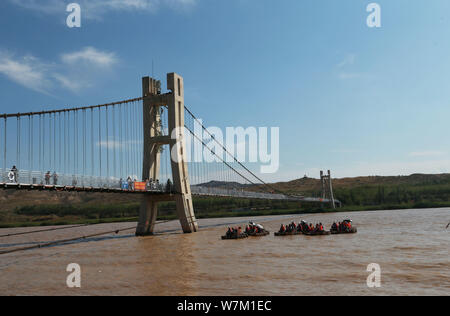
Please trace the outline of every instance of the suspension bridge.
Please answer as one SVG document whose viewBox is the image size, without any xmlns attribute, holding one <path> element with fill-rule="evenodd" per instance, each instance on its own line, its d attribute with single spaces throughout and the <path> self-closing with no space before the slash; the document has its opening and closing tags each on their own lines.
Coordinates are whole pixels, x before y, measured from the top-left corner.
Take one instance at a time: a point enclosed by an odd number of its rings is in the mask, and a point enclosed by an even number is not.
<svg viewBox="0 0 450 316">
<path fill-rule="evenodd" d="M 17 190 L 65 191 L 115 193 L 143 195 L 136 235 L 152 234 L 156 220 L 158 203 L 164 201 L 175 201 L 179 219 L 185 233 L 197 232 L 198 228 L 192 202 L 192 195 L 324 203 L 340 203 L 332 197 L 332 190 L 323 190 L 331 194 L 320 198 L 292 195 L 278 190 L 264 181 L 240 161 L 218 140 L 208 130 L 184 103 L 184 80 L 179 74 L 171 73 L 167 75 L 167 92 L 162 94 L 160 81 L 145 76 L 142 81 L 143 93 L 142 97 L 106 104 L 38 112 L 7 114 L 0 115 L 0 130 L 4 134 L 0 141 L 0 188 Z M 211 154 L 212 162 L 206 162 L 196 156 L 199 152 Z M 215 148 L 220 148 L 225 156 L 217 153 Z"/>
</svg>

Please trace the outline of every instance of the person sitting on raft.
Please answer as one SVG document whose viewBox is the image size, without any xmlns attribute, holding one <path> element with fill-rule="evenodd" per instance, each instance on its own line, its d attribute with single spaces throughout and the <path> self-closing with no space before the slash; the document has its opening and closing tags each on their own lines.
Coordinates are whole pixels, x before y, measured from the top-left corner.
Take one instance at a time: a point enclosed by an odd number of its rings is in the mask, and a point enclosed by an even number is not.
<svg viewBox="0 0 450 316">
<path fill-rule="evenodd" d="M 319 223 L 317 226 L 317 230 L 315 231 L 320 232 L 324 232 L 324 228 L 322 223 Z"/>
<path fill-rule="evenodd" d="M 285 233 L 286 231 L 286 226 L 283 224 L 282 224 L 279 231 L 281 233 Z"/>
<path fill-rule="evenodd" d="M 248 234 L 255 233 L 259 233 L 260 231 L 258 227 L 258 226 L 249 225 L 248 227 L 248 231 L 245 232 Z"/>
<path fill-rule="evenodd" d="M 295 223 L 296 222 L 291 222 L 293 223 L 289 224 L 288 228 L 288 232 L 292 232 L 296 231 L 297 227 Z"/>
<path fill-rule="evenodd" d="M 250 226 L 252 230 L 253 229 L 254 232 L 259 233 L 264 231 L 264 227 L 260 224 L 257 224 L 253 222 L 250 222 Z"/>
<path fill-rule="evenodd" d="M 299 223 L 298 223 L 297 227 L 297 231 L 300 232 L 308 232 L 309 230 L 308 224 L 303 220 Z"/>
<path fill-rule="evenodd" d="M 332 226 L 331 227 L 332 232 L 333 231 L 337 231 L 338 230 L 336 222 L 333 222 Z"/>
<path fill-rule="evenodd" d="M 340 231 L 343 231 L 348 232 L 352 230 L 352 227 L 351 220 L 344 220 L 346 221 L 342 222 L 341 226 L 342 226 Z"/>
<path fill-rule="evenodd" d="M 232 228 L 228 228 L 227 233 L 227 237 L 232 238 L 239 236 L 238 233 L 238 229 L 234 227 Z"/>
</svg>

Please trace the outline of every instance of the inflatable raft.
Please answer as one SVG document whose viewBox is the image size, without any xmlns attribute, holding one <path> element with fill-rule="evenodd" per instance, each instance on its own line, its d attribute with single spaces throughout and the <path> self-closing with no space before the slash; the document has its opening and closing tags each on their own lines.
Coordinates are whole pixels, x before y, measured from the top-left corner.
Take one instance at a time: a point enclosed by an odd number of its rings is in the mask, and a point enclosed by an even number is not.
<svg viewBox="0 0 450 316">
<path fill-rule="evenodd" d="M 324 231 L 320 232 L 305 232 L 302 234 L 309 236 L 322 236 L 329 235 L 332 233 L 329 231 Z"/>
<path fill-rule="evenodd" d="M 232 240 L 243 239 L 248 238 L 248 235 L 245 233 L 243 233 L 237 236 L 231 236 L 231 237 L 224 235 L 226 236 L 222 236 L 222 240 Z"/>
<path fill-rule="evenodd" d="M 274 235 L 277 236 L 290 236 L 303 234 L 301 232 L 297 231 L 293 231 L 291 232 L 275 232 Z"/>
<path fill-rule="evenodd" d="M 248 233 L 248 236 L 253 237 L 261 237 L 269 235 L 271 233 L 268 231 L 262 231 L 264 232 L 255 233 L 257 232 L 252 233 Z"/>
<path fill-rule="evenodd" d="M 352 229 L 348 231 L 342 231 L 332 230 L 331 233 L 332 234 L 336 235 L 341 234 L 353 234 L 357 233 L 357 229 L 356 227 L 352 227 Z"/>
</svg>

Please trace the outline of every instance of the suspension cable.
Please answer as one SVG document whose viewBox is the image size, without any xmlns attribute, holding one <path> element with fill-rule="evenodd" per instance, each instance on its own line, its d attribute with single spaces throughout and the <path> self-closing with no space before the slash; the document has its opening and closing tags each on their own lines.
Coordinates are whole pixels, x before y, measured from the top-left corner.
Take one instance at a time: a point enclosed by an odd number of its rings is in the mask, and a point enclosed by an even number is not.
<svg viewBox="0 0 450 316">
<path fill-rule="evenodd" d="M 196 135 L 189 129 L 185 126 L 188 131 L 203 144 L 204 147 L 208 149 L 211 153 L 219 159 L 231 169 L 236 173 L 240 175 L 243 178 L 255 185 L 257 185 L 257 184 L 252 182 L 230 165 L 226 162 L 211 149 Z"/>
<path fill-rule="evenodd" d="M 143 96 L 145 97 L 140 97 L 121 101 L 98 105 L 71 108 L 56 110 L 49 111 L 33 112 L 24 113 L 4 114 L 0 114 L 0 117 L 7 118 L 15 117 L 19 117 L 31 115 L 35 116 L 38 115 L 44 115 L 56 113 L 70 112 L 74 112 L 79 111 L 85 109 L 93 109 L 116 105 L 120 104 L 124 104 L 143 100 L 149 96 Z"/>
<path fill-rule="evenodd" d="M 7 158 L 7 119 L 5 116 L 4 121 L 4 171 L 4 181 L 6 184 L 6 176 Z"/>
<path fill-rule="evenodd" d="M 216 139 L 204 126 L 186 106 L 185 107 L 186 111 L 199 123 L 202 128 L 221 148 L 237 163 L 249 173 L 264 185 L 271 189 L 272 191 L 280 193 L 286 195 L 290 195 L 288 194 L 275 188 L 263 180 L 251 171 L 239 161 L 238 160 L 235 156 L 230 154 L 223 144 L 222 144 L 216 140 Z M 192 134 L 194 133 L 188 129 L 190 128 L 186 127 Z M 249 180 L 247 178 L 246 180 L 250 182 Z M 251 182 L 252 184 L 256 184 L 252 182 Z"/>
</svg>

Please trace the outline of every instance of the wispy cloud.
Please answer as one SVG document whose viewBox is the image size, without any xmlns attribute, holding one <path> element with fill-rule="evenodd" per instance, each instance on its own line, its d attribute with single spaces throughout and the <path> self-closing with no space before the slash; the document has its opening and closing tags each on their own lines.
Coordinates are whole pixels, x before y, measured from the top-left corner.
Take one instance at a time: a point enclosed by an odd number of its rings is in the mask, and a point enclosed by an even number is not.
<svg viewBox="0 0 450 316">
<path fill-rule="evenodd" d="M 444 155 L 445 153 L 441 151 L 419 151 L 415 152 L 411 152 L 409 155 L 409 156 L 414 157 L 422 157 L 439 156 Z"/>
<path fill-rule="evenodd" d="M 136 11 L 155 12 L 164 6 L 174 10 L 181 11 L 194 6 L 197 2 L 197 0 L 79 0 L 75 2 L 80 4 L 84 17 L 88 19 L 96 19 L 100 18 L 107 13 L 113 11 Z M 60 14 L 65 11 L 67 4 L 74 2 L 71 0 L 8 0 L 12 3 L 23 8 L 45 14 Z"/>
<path fill-rule="evenodd" d="M 101 51 L 92 47 L 87 47 L 78 51 L 62 54 L 59 61 L 54 63 L 45 62 L 31 55 L 23 57 L 17 57 L 10 53 L 0 52 L 0 74 L 2 74 L 10 80 L 32 90 L 42 93 L 48 94 L 56 88 L 62 88 L 76 92 L 84 88 L 88 88 L 94 86 L 97 77 L 106 70 L 112 70 L 114 65 L 120 62 L 114 53 Z M 103 69 L 100 73 L 97 69 Z"/>
<path fill-rule="evenodd" d="M 101 67 L 109 67 L 117 63 L 117 59 L 115 53 L 107 52 L 103 52 L 96 49 L 92 47 L 87 47 L 79 51 L 71 53 L 63 54 L 61 58 L 63 62 L 67 64 L 86 63 Z"/>
<path fill-rule="evenodd" d="M 48 94 L 52 84 L 47 74 L 50 67 L 33 56 L 27 56 L 20 58 L 16 58 L 12 55 L 4 52 L 0 54 L 0 74 L 2 74 L 12 81 L 35 91 Z"/>
</svg>

